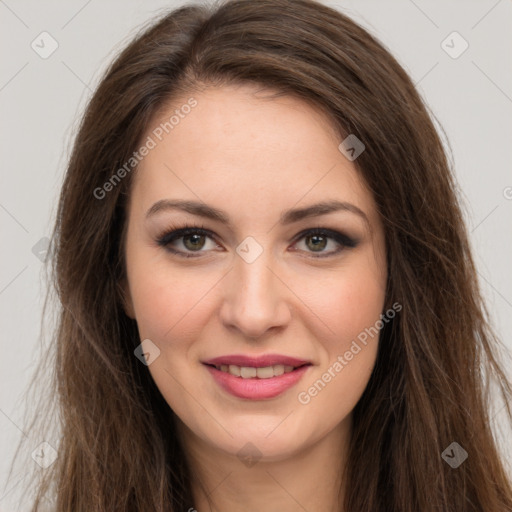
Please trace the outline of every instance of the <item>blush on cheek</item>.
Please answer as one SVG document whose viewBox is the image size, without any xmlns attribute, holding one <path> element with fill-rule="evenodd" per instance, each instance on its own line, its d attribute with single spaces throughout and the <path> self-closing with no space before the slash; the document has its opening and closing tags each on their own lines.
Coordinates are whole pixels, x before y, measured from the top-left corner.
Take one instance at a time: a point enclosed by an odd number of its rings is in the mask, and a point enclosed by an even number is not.
<svg viewBox="0 0 512 512">
<path fill-rule="evenodd" d="M 365 329 L 374 325 L 380 317 L 384 303 L 384 299 L 383 292 L 378 288 L 377 283 L 373 282 L 366 284 L 364 280 L 360 280 L 344 286 L 341 292 L 335 293 L 327 293 L 327 299 L 322 308 L 325 313 L 322 317 L 327 325 L 344 340 L 355 338 Z M 336 304 L 336 308 L 333 308 L 332 304 Z"/>
<path fill-rule="evenodd" d="M 212 286 L 197 277 L 193 280 L 189 279 L 186 283 L 178 277 L 174 279 L 146 273 L 145 275 L 135 276 L 133 294 L 135 298 L 135 311 L 141 335 L 167 345 L 169 340 L 186 339 L 192 339 L 200 334 L 208 317 L 204 309 L 210 306 L 207 293 Z"/>
</svg>

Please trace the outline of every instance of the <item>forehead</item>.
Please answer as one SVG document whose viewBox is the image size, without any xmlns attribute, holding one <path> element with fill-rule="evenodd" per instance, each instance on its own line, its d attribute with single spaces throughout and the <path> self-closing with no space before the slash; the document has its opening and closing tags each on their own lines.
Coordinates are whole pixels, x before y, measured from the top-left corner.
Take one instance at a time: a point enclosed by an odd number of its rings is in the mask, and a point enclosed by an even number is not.
<svg viewBox="0 0 512 512">
<path fill-rule="evenodd" d="M 263 91 L 254 86 L 243 85 L 211 88 L 192 95 L 196 106 L 184 108 L 191 96 L 186 96 L 174 101 L 154 119 L 144 139 L 151 137 L 155 144 L 138 166 L 132 191 L 132 201 L 150 208 L 152 202 L 167 197 L 200 200 L 228 209 L 231 204 L 239 217 L 252 217 L 256 211 L 262 215 L 270 212 L 274 206 L 280 208 L 302 202 L 307 203 L 326 199 L 349 200 L 371 215 L 372 198 L 354 164 L 345 158 L 338 149 L 341 138 L 326 115 L 312 105 L 296 97 L 288 96 L 269 98 L 269 90 Z"/>
</svg>

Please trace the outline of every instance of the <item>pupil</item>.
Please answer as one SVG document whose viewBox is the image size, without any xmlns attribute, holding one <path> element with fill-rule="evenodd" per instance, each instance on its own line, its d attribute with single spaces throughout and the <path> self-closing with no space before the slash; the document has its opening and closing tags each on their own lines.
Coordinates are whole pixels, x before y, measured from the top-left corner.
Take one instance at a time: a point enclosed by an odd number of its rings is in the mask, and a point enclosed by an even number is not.
<svg viewBox="0 0 512 512">
<path fill-rule="evenodd" d="M 185 246 L 189 249 L 196 249 L 201 248 L 202 244 L 201 242 L 205 243 L 204 242 L 204 235 L 192 234 L 193 235 L 188 235 L 184 237 L 184 242 Z M 195 239 L 192 243 L 191 247 L 188 246 L 187 241 L 190 241 L 191 239 Z"/>
<path fill-rule="evenodd" d="M 311 235 L 311 236 L 307 238 L 312 241 L 314 241 L 312 247 L 309 248 L 317 249 L 319 248 L 321 249 L 325 248 L 326 244 L 326 240 L 324 236 L 318 235 Z M 318 244 L 319 240 L 321 240 L 320 243 L 319 242 Z"/>
</svg>

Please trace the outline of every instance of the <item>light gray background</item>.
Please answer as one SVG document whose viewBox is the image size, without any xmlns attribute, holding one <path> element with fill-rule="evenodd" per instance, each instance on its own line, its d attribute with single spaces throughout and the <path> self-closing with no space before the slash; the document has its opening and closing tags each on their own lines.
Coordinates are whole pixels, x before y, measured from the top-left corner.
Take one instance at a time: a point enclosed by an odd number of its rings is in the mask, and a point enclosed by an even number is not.
<svg viewBox="0 0 512 512">
<path fill-rule="evenodd" d="M 2 237 L 2 262 L 0 266 L 0 303 L 2 342 L 0 402 L 0 510 L 18 510 L 16 481 L 6 482 L 6 471 L 19 437 L 24 435 L 21 421 L 24 404 L 20 399 L 38 358 L 38 337 L 43 295 L 41 276 L 42 263 L 32 252 L 33 246 L 50 233 L 58 193 L 77 120 L 106 65 L 133 35 L 134 31 L 154 15 L 184 3 L 175 1 L 95 0 L 50 1 L 22 0 L 0 0 L 0 32 L 2 55 L 0 70 L 1 160 L 0 221 Z M 446 132 L 453 150 L 458 181 L 466 198 L 467 215 L 480 279 L 496 329 L 508 347 L 512 349 L 512 273 L 510 269 L 512 249 L 512 72 L 510 61 L 512 42 L 512 1 L 508 0 L 414 0 L 354 0 L 325 2 L 344 11 L 372 32 L 389 48 L 410 74 Z M 48 31 L 60 46 L 52 55 L 43 60 L 30 46 L 42 31 Z M 446 53 L 440 43 L 456 30 L 470 45 L 456 60 Z M 451 37 L 445 44 L 452 46 L 452 53 L 461 48 L 460 41 Z M 35 449 L 43 439 L 29 439 Z M 511 449 L 509 438 L 502 449 Z M 31 458 L 25 464 L 35 464 Z"/>
</svg>

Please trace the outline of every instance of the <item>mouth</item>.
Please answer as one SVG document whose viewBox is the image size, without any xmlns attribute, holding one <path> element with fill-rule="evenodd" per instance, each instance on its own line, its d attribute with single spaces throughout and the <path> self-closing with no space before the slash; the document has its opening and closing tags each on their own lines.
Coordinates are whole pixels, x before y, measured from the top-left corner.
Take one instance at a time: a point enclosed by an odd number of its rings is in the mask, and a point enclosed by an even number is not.
<svg viewBox="0 0 512 512">
<path fill-rule="evenodd" d="M 217 365 L 205 363 L 203 363 L 219 371 L 230 374 L 230 375 L 244 379 L 268 379 L 281 376 L 281 375 L 290 373 L 305 366 L 311 366 L 311 363 L 306 363 L 296 366 L 279 364 L 262 367 L 246 366 L 242 366 L 231 364 L 230 365 L 224 364 Z"/>
<path fill-rule="evenodd" d="M 268 355 L 257 357 L 235 356 L 224 356 L 206 361 L 201 363 L 207 368 L 215 383 L 219 385 L 221 389 L 238 398 L 250 400 L 262 400 L 276 397 L 296 384 L 308 370 L 312 366 L 312 362 L 284 356 L 274 355 Z"/>
</svg>

